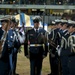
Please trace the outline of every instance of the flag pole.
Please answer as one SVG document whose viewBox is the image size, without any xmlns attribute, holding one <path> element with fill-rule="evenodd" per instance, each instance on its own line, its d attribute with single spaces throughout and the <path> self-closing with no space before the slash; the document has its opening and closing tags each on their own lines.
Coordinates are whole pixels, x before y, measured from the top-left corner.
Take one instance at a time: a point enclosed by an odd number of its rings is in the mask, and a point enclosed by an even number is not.
<svg viewBox="0 0 75 75">
<path fill-rule="evenodd" d="M 20 0 L 19 1 L 19 8 L 20 6 Z M 20 7 L 19 10 L 19 15 L 21 11 L 20 12 Z"/>
<path fill-rule="evenodd" d="M 44 3 L 44 7 L 43 16 L 43 28 L 44 30 L 44 25 L 45 21 L 44 23 L 45 19 L 45 13 L 46 5 Z"/>
</svg>

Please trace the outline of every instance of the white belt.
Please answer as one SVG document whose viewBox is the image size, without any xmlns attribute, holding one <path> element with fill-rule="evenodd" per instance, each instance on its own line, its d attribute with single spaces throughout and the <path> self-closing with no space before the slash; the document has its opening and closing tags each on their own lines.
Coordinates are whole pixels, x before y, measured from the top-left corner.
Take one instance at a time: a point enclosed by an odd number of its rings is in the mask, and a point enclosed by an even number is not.
<svg viewBox="0 0 75 75">
<path fill-rule="evenodd" d="M 31 47 L 43 46 L 43 44 L 30 44 Z"/>
</svg>

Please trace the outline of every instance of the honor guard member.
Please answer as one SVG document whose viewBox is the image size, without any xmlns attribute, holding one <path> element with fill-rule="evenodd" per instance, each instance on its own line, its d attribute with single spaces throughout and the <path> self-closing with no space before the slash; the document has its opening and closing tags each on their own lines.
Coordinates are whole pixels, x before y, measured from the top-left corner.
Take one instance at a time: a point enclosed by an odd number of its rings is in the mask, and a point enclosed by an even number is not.
<svg viewBox="0 0 75 75">
<path fill-rule="evenodd" d="M 11 19 L 11 27 L 9 31 L 8 32 L 8 43 L 9 53 L 10 67 L 9 75 L 14 74 L 12 75 L 17 75 L 15 72 L 16 68 L 15 64 L 16 65 L 17 54 L 18 50 L 18 49 L 20 45 L 20 42 L 18 40 L 15 28 L 16 21 L 14 17 Z"/>
<path fill-rule="evenodd" d="M 16 69 L 17 61 L 17 54 L 20 48 L 21 44 L 21 43 L 20 39 L 23 39 L 19 37 L 21 37 L 20 33 L 19 35 L 19 30 L 18 26 L 19 20 L 16 20 L 15 18 L 15 23 L 12 19 L 12 23 L 13 21 L 15 25 L 14 32 L 15 39 L 14 46 L 14 50 L 13 59 L 14 63 L 13 72 L 14 75 L 20 75 L 16 73 Z"/>
<path fill-rule="evenodd" d="M 50 45 L 49 56 L 50 60 L 49 58 L 51 67 L 51 73 L 47 75 L 58 75 L 58 56 L 56 48 L 58 44 L 58 41 L 59 37 L 57 37 L 59 30 L 58 26 L 59 27 L 58 25 L 61 23 L 60 20 L 54 20 L 56 21 L 52 21 L 53 29 L 52 28 L 50 35 L 49 33 L 49 38 L 50 42 L 49 40 Z"/>
<path fill-rule="evenodd" d="M 10 28 L 8 32 L 8 44 L 9 56 L 10 69 L 9 70 L 9 75 L 12 75 L 13 73 L 13 69 L 14 65 L 13 60 L 14 48 L 14 40 L 15 42 L 14 35 L 14 31 L 15 23 L 14 25 L 15 20 L 13 19 L 11 19 L 10 26 Z M 13 21 L 13 22 L 12 23 L 12 21 Z"/>
<path fill-rule="evenodd" d="M 40 19 L 36 18 L 33 20 L 34 24 L 34 28 L 30 30 L 28 30 L 28 32 L 26 34 L 26 38 L 24 46 L 25 50 L 24 48 L 25 52 L 25 56 L 30 59 L 30 75 L 41 75 L 42 65 L 43 59 L 47 56 L 48 48 L 47 43 L 45 41 L 46 36 L 45 38 L 46 34 L 46 32 L 43 28 L 39 28 L 39 20 Z"/>
<path fill-rule="evenodd" d="M 2 27 L 0 29 L 0 75 L 8 75 L 9 69 L 9 60 L 8 47 L 7 40 L 8 26 L 8 20 L 1 20 L 1 23 Z"/>
<path fill-rule="evenodd" d="M 18 23 L 20 22 L 13 17 L 11 21 L 14 26 L 14 45 L 13 58 L 13 74 L 16 75 L 20 75 L 16 73 L 16 69 L 17 59 L 17 54 L 19 49 L 21 45 L 20 40 L 18 34 L 19 36 L 18 27 Z"/>
<path fill-rule="evenodd" d="M 68 32 L 69 30 L 70 34 L 70 35 L 68 39 L 68 43 L 69 49 L 68 50 L 70 51 L 68 59 L 69 61 L 68 62 L 69 74 L 70 75 L 75 75 L 75 21 L 72 21 L 69 26 Z"/>
<path fill-rule="evenodd" d="M 68 47 L 68 39 L 69 35 L 68 28 L 68 21 L 66 20 L 61 20 L 62 22 L 61 26 L 62 24 L 62 29 L 61 27 L 62 31 L 61 40 L 61 44 L 59 49 L 58 52 L 60 49 L 60 53 L 57 54 L 60 56 L 62 70 L 62 74 L 64 75 L 68 75 L 69 73 L 68 64 L 67 66 L 68 62 L 68 52 L 69 54 Z"/>
<path fill-rule="evenodd" d="M 50 47 L 49 45 L 49 62 L 51 69 L 51 73 L 47 74 L 49 75 L 53 75 L 53 72 L 55 68 L 55 65 L 53 64 L 55 60 L 53 60 L 55 56 L 52 52 L 52 47 L 49 42 Z M 49 35 L 49 39 L 53 39 L 51 38 L 54 37 L 53 33 L 52 33 L 55 28 L 56 30 L 55 21 L 52 21 L 50 25 L 51 25 L 51 31 Z"/>
<path fill-rule="evenodd" d="M 16 19 L 15 22 L 15 30 L 14 28 L 16 38 L 14 39 L 17 41 L 13 42 L 16 44 L 14 45 L 16 50 L 14 53 L 14 67 L 13 71 L 14 75 L 18 75 L 20 74 L 16 74 L 16 70 L 17 60 L 17 56 L 18 50 L 20 53 L 20 48 L 21 44 L 23 44 L 25 40 L 25 34 L 22 30 L 22 32 L 19 31 L 18 23 L 19 25 L 19 20 Z"/>
</svg>

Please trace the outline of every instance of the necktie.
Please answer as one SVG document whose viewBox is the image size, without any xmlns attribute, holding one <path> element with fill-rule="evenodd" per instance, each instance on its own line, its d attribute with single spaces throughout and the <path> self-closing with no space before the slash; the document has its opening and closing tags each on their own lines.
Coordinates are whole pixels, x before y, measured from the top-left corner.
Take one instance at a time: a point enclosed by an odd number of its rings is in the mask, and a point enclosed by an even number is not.
<svg viewBox="0 0 75 75">
<path fill-rule="evenodd" d="M 36 32 L 38 32 L 38 29 L 36 29 Z"/>
<path fill-rule="evenodd" d="M 36 33 L 38 36 L 38 30 L 36 28 Z"/>
</svg>

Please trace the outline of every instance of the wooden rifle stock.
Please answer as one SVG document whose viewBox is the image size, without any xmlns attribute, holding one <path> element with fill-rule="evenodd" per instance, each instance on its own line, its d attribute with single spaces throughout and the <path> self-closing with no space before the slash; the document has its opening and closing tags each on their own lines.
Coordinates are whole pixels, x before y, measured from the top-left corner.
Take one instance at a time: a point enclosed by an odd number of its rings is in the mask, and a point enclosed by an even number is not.
<svg viewBox="0 0 75 75">
<path fill-rule="evenodd" d="M 49 39 L 48 40 L 48 41 L 52 47 L 56 48 L 57 46 L 53 40 Z"/>
</svg>

